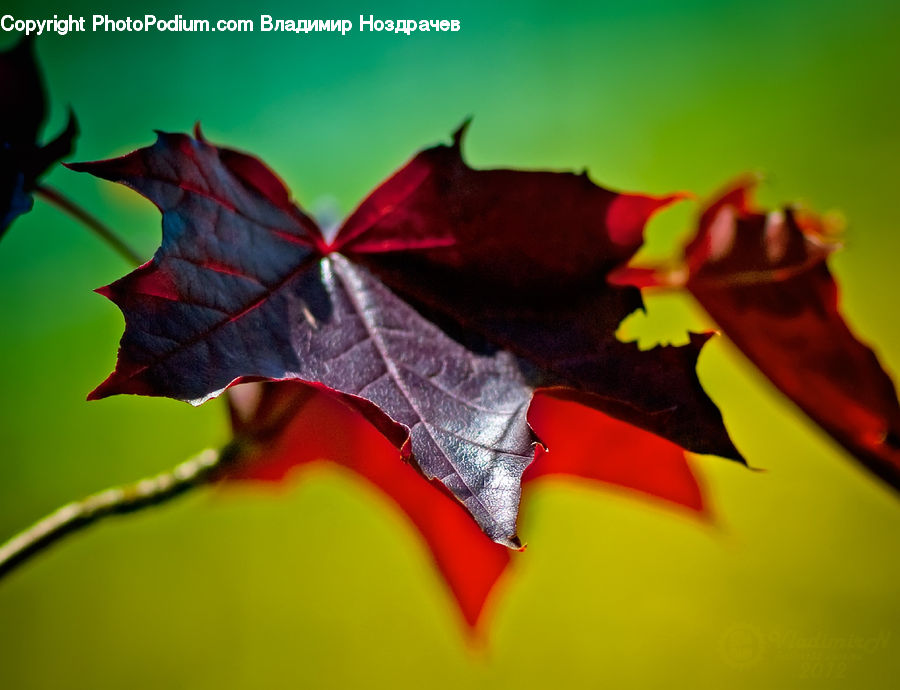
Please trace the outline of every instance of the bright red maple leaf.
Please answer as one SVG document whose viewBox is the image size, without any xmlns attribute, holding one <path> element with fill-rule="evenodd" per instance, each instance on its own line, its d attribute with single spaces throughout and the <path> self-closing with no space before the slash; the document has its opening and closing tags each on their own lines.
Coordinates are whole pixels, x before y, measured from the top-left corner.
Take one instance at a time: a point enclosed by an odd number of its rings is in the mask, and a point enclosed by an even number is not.
<svg viewBox="0 0 900 690">
<path fill-rule="evenodd" d="M 900 489 L 900 407 L 894 385 L 870 347 L 862 343 L 848 327 L 840 311 L 838 287 L 827 265 L 827 258 L 837 246 L 824 222 L 814 215 L 791 208 L 768 212 L 757 210 L 751 199 L 754 182 L 749 179 L 737 182 L 701 213 L 698 233 L 685 248 L 683 266 L 672 269 L 630 267 L 618 270 L 611 278 L 618 283 L 642 286 L 682 286 L 687 288 L 729 338 L 792 401 L 871 472 L 896 489 Z"/>
<path fill-rule="evenodd" d="M 615 193 L 597 186 L 580 174 L 471 169 L 461 158 L 462 128 L 451 145 L 424 150 L 372 193 L 348 218 L 331 241 L 326 239 L 314 221 L 294 204 L 282 182 L 256 158 L 185 135 L 160 133 L 156 144 L 116 159 L 69 166 L 132 187 L 153 201 L 163 214 L 163 242 L 152 260 L 101 291 L 122 309 L 126 323 L 115 372 L 91 394 L 92 399 L 118 393 L 159 394 L 199 404 L 236 383 L 257 380 L 302 380 L 341 394 L 430 479 L 436 478 L 464 505 L 492 540 L 517 548 L 516 520 L 522 474 L 533 458 L 534 435 L 526 419 L 534 390 L 552 388 L 694 451 L 741 459 L 726 433 L 719 411 L 701 388 L 694 366 L 705 336 L 695 336 L 689 345 L 642 350 L 614 338 L 620 320 L 642 304 L 638 289 L 609 286 L 606 274 L 638 251 L 647 219 L 672 199 Z"/>
<path fill-rule="evenodd" d="M 413 467 L 401 462 L 396 448 L 357 412 L 334 396 L 299 382 L 250 383 L 229 389 L 228 398 L 235 440 L 224 478 L 230 481 L 284 482 L 294 472 L 313 463 L 327 461 L 346 468 L 382 491 L 413 523 L 429 549 L 434 562 L 453 595 L 465 622 L 473 630 L 479 627 L 487 601 L 510 564 L 513 552 L 488 540 L 459 503 L 439 483 L 426 481 Z M 536 396 L 529 414 L 530 423 L 553 450 L 540 452 L 523 476 L 524 483 L 552 475 L 589 479 L 652 496 L 706 516 L 702 492 L 682 450 L 671 442 L 578 404 L 556 399 L 544 394 Z"/>
</svg>

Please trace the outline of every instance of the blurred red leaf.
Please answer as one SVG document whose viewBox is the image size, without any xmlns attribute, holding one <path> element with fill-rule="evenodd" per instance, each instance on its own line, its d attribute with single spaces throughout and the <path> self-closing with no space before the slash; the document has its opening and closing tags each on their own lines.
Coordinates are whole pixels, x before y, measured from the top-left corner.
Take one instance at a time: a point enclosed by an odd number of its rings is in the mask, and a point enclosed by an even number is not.
<svg viewBox="0 0 900 690">
<path fill-rule="evenodd" d="M 647 495 L 701 514 L 708 512 L 702 490 L 682 448 L 658 436 L 574 402 L 543 394 L 535 397 L 529 413 L 529 420 L 551 450 L 538 449 L 536 460 L 527 468 L 523 478 L 524 484 L 546 476 L 566 476 L 592 480 Z"/>
<path fill-rule="evenodd" d="M 817 216 L 791 208 L 766 213 L 755 208 L 751 198 L 753 181 L 744 179 L 724 193 L 701 214 L 698 233 L 684 250 L 684 269 L 624 268 L 612 275 L 614 282 L 650 287 L 683 284 L 737 346 L 769 380 L 871 472 L 896 489 L 900 489 L 900 410 L 894 385 L 870 347 L 862 343 L 848 327 L 840 311 L 838 287 L 827 265 L 827 258 L 837 246 L 826 223 Z"/>
<path fill-rule="evenodd" d="M 375 486 L 410 519 L 430 551 L 434 563 L 449 588 L 467 625 L 473 631 L 479 626 L 487 601 L 510 563 L 513 552 L 489 540 L 440 483 L 428 481 L 412 467 L 402 461 L 396 449 L 361 415 L 333 395 L 301 383 L 283 382 L 236 386 L 228 391 L 237 452 L 225 478 L 229 481 L 259 481 L 279 483 L 296 479 L 292 473 L 315 462 L 328 461 L 343 467 Z M 541 451 L 524 476 L 525 483 L 550 475 L 590 479 L 653 496 L 703 515 L 703 494 L 680 448 L 663 439 L 578 404 L 537 395 L 529 417 L 536 430 L 553 442 L 553 452 Z"/>
</svg>

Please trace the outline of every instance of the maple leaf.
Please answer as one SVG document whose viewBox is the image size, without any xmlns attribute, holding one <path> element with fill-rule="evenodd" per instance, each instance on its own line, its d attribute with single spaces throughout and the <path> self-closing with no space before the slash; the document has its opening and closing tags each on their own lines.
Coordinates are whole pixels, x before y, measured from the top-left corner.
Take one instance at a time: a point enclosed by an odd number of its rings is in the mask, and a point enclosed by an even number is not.
<svg viewBox="0 0 900 690">
<path fill-rule="evenodd" d="M 840 311 L 838 287 L 827 266 L 827 258 L 837 247 L 827 223 L 817 216 L 791 208 L 766 213 L 756 208 L 752 200 L 754 180 L 743 178 L 702 211 L 697 234 L 684 249 L 684 266 L 673 268 L 629 267 L 616 271 L 613 281 L 647 287 L 684 285 L 735 344 L 769 380 L 870 471 L 895 488 L 900 490 L 900 410 L 894 385 L 870 347 L 860 342 L 848 327 Z"/>
<path fill-rule="evenodd" d="M 44 146 L 38 145 L 38 136 L 46 116 L 45 94 L 40 74 L 34 58 L 32 39 L 24 38 L 8 50 L 0 52 L 0 238 L 16 217 L 29 211 L 33 204 L 31 193 L 40 177 L 50 166 L 71 152 L 74 138 L 77 134 L 77 123 L 71 111 L 65 130 Z"/>
<path fill-rule="evenodd" d="M 163 243 L 151 261 L 100 291 L 121 307 L 126 324 L 115 372 L 89 396 L 94 399 L 117 393 L 164 395 L 198 404 L 236 383 L 255 380 L 303 380 L 340 393 L 430 478 L 437 478 L 463 503 L 490 539 L 517 548 L 516 521 L 522 473 L 533 458 L 534 435 L 526 419 L 533 391 L 544 386 L 583 397 L 593 405 L 693 450 L 740 458 L 725 431 L 720 413 L 702 389 L 693 367 L 705 336 L 697 336 L 690 346 L 643 351 L 614 339 L 619 321 L 641 304 L 639 290 L 607 286 L 606 273 L 637 251 L 647 218 L 671 199 L 613 193 L 573 174 L 470 169 L 461 159 L 461 129 L 451 145 L 425 150 L 370 195 L 345 222 L 331 242 L 292 201 L 283 183 L 256 158 L 185 135 L 160 133 L 155 144 L 117 159 L 68 166 L 128 185 L 153 201 L 163 214 Z"/>
<path fill-rule="evenodd" d="M 227 391 L 236 449 L 223 477 L 227 481 L 280 483 L 297 478 L 295 472 L 319 462 L 332 462 L 370 483 L 399 508 L 417 529 L 456 602 L 462 617 L 471 630 L 480 629 L 485 607 L 511 563 L 511 551 L 489 540 L 457 501 L 439 483 L 425 480 L 414 468 L 399 461 L 397 449 L 352 407 L 312 386 L 295 382 L 243 384 Z M 526 484 L 545 476 L 565 476 L 596 481 L 649 495 L 703 516 L 707 515 L 702 492 L 682 450 L 670 442 L 635 427 L 579 405 L 538 394 L 531 407 L 528 419 L 554 450 L 540 453 L 522 477 Z"/>
<path fill-rule="evenodd" d="M 566 396 L 615 416 L 626 414 L 629 421 L 672 440 L 690 450 L 743 461 L 726 432 L 719 411 L 704 392 L 695 373 L 700 350 L 711 334 L 692 334 L 689 344 L 681 347 L 661 346 L 645 351 L 615 338 L 615 331 L 626 316 L 643 305 L 639 290 L 610 287 L 607 274 L 633 257 L 642 244 L 645 225 L 653 213 L 686 195 L 656 197 L 612 192 L 595 185 L 585 174 L 500 170 L 473 170 L 460 155 L 466 124 L 455 133 L 453 146 L 439 146 L 423 151 L 375 191 L 344 223 L 342 252 L 380 277 L 384 282 L 444 326 L 478 333 L 530 363 L 539 386 L 565 389 Z M 401 252 L 395 250 L 409 237 L 419 239 Z"/>
</svg>

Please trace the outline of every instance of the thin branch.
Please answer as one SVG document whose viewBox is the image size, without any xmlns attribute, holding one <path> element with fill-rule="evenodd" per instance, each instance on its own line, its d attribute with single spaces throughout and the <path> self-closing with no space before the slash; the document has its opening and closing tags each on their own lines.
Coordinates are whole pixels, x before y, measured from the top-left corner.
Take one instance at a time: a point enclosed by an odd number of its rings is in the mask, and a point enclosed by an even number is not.
<svg viewBox="0 0 900 690">
<path fill-rule="evenodd" d="M 209 449 L 178 465 L 169 471 L 129 484 L 111 488 L 63 506 L 0 546 L 0 579 L 19 565 L 65 536 L 84 528 L 108 516 L 127 513 L 156 504 L 167 502 L 191 488 L 207 483 L 216 477 L 218 472 L 234 455 L 234 445 L 229 445 L 220 451 Z"/>
<path fill-rule="evenodd" d="M 0 545 L 0 578 L 64 537 L 91 525 L 109 516 L 128 513 L 171 500 L 190 489 L 213 481 L 236 454 L 236 444 L 232 442 L 220 451 L 208 449 L 168 471 L 126 485 L 110 488 L 65 505 Z M 129 263 L 136 265 L 143 263 L 141 256 L 107 226 L 79 205 L 54 188 L 39 184 L 34 190 L 35 194 L 71 216 L 86 226 Z"/>
<path fill-rule="evenodd" d="M 73 217 L 91 230 L 109 246 L 128 262 L 134 265 L 139 265 L 143 263 L 141 256 L 134 250 L 112 230 L 89 212 L 57 190 L 46 185 L 37 185 L 34 190 L 35 195 L 43 199 Z"/>
</svg>

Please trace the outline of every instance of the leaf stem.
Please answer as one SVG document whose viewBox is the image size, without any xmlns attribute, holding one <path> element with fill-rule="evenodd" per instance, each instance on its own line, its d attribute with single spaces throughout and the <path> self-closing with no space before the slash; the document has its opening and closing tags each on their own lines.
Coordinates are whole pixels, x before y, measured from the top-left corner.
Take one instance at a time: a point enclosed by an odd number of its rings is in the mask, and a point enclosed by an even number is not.
<svg viewBox="0 0 900 690">
<path fill-rule="evenodd" d="M 54 188 L 41 184 L 34 187 L 34 193 L 46 201 L 68 214 L 91 230 L 102 240 L 128 262 L 136 266 L 143 263 L 143 258 L 112 230 L 89 212 Z"/>
<path fill-rule="evenodd" d="M 67 535 L 82 529 L 108 516 L 128 513 L 149 506 L 166 502 L 180 495 L 191 488 L 207 483 L 216 477 L 217 471 L 234 456 L 234 444 L 230 444 L 220 451 L 208 449 L 185 461 L 168 471 L 124 485 L 107 489 L 63 506 L 10 539 L 0 546 L 0 579 L 24 562 Z"/>
</svg>

